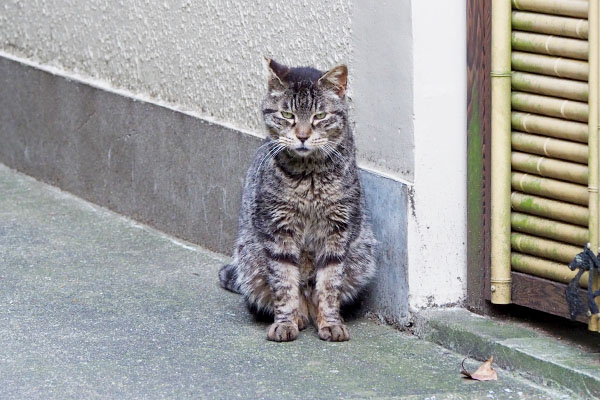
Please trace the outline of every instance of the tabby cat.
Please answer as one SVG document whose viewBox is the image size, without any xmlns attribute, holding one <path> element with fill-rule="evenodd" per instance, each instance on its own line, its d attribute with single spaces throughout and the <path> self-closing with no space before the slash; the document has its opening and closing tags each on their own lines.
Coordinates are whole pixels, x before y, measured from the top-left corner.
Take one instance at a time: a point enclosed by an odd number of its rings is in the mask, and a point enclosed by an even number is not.
<svg viewBox="0 0 600 400">
<path fill-rule="evenodd" d="M 239 219 L 239 231 L 232 263 L 221 268 L 219 275 L 221 287 L 244 295 L 250 308 L 274 315 L 274 321 L 267 331 L 267 339 L 275 341 L 292 341 L 311 320 L 316 326 L 319 338 L 329 341 L 345 341 L 349 339 L 349 332 L 340 315 L 340 306 L 353 301 L 376 272 L 374 253 L 376 244 L 366 212 L 355 157 L 355 148 L 349 124 L 346 98 L 347 68 L 343 64 L 325 72 L 306 67 L 292 68 L 267 59 L 269 69 L 268 92 L 263 103 L 262 112 L 268 135 L 263 145 L 258 151 L 246 177 Z"/>
</svg>

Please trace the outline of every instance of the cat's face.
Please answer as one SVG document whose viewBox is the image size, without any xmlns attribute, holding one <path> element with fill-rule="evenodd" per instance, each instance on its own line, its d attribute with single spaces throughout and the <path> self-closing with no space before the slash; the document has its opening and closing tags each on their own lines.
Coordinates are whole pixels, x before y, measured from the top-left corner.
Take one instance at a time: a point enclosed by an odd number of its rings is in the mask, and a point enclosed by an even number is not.
<svg viewBox="0 0 600 400">
<path fill-rule="evenodd" d="M 347 107 L 345 96 L 347 77 L 347 68 L 343 65 L 337 66 L 324 73 L 312 68 L 292 68 L 281 65 L 272 60 L 268 60 L 270 76 L 267 95 L 263 103 L 263 116 L 269 136 L 294 154 L 303 157 L 320 151 L 323 155 L 331 154 L 346 132 L 347 116 Z"/>
</svg>

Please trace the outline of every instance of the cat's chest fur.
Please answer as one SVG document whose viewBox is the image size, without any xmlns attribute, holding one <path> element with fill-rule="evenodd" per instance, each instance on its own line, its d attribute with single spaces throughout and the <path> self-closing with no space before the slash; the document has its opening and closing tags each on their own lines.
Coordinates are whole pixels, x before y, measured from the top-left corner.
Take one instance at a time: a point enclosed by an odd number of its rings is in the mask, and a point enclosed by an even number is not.
<svg viewBox="0 0 600 400">
<path fill-rule="evenodd" d="M 338 200 L 341 187 L 339 178 L 329 173 L 324 172 L 319 174 L 315 172 L 297 177 L 282 179 L 282 191 L 286 193 L 285 197 L 288 203 L 294 210 L 297 218 L 307 221 L 322 218 L 329 208 Z"/>
<path fill-rule="evenodd" d="M 327 234 L 330 214 L 334 212 L 341 196 L 343 189 L 340 178 L 328 173 L 312 173 L 297 179 L 285 179 L 283 190 L 287 193 L 286 202 L 291 211 L 289 215 L 291 224 L 294 228 L 297 243 L 306 251 L 314 251 L 323 244 Z"/>
</svg>

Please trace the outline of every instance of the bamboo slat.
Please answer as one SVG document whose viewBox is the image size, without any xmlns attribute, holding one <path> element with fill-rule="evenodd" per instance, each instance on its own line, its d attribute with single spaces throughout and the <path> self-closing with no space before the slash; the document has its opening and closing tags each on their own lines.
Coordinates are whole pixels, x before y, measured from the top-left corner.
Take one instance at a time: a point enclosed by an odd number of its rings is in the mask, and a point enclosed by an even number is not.
<svg viewBox="0 0 600 400">
<path fill-rule="evenodd" d="M 565 17 L 530 12 L 512 11 L 512 26 L 513 30 L 519 30 L 577 38 L 582 39 L 587 39 L 588 35 L 588 22 L 586 19 Z"/>
<path fill-rule="evenodd" d="M 513 150 L 517 150 L 533 154 L 544 155 L 548 157 L 556 158 L 583 164 L 587 164 L 588 152 L 588 146 L 584 144 L 558 139 L 514 131 L 512 133 L 512 146 Z"/>
<path fill-rule="evenodd" d="M 588 224 L 589 214 L 588 208 L 558 201 L 514 191 L 511 195 L 511 205 L 513 210 L 570 223 L 576 224 L 587 228 Z"/>
<path fill-rule="evenodd" d="M 526 193 L 551 198 L 585 206 L 588 206 L 588 192 L 586 187 L 581 185 L 565 182 L 547 178 L 543 178 L 518 172 L 512 172 L 512 189 Z"/>
<path fill-rule="evenodd" d="M 529 114 L 516 111 L 511 114 L 512 129 L 529 133 L 536 133 L 561 139 L 565 139 L 583 143 L 587 143 L 588 135 L 588 128 L 587 124 L 550 117 Z"/>
<path fill-rule="evenodd" d="M 588 84 L 580 81 L 564 79 L 529 73 L 514 71 L 512 74 L 511 86 L 515 90 L 545 95 L 586 102 L 588 98 Z"/>
<path fill-rule="evenodd" d="M 515 271 L 521 272 L 559 282 L 565 283 L 569 283 L 577 273 L 577 271 L 571 271 L 566 264 L 555 262 L 532 256 L 515 252 L 511 252 L 511 265 Z M 582 275 L 579 282 L 581 287 L 587 288 L 588 284 L 588 274 L 587 272 Z"/>
<path fill-rule="evenodd" d="M 511 213 L 511 226 L 513 231 L 531 234 L 537 236 L 581 246 L 582 247 L 589 241 L 589 234 L 588 229 L 574 225 L 555 221 L 539 217 L 516 212 Z"/>
<path fill-rule="evenodd" d="M 588 2 L 584 0 L 512 0 L 513 9 L 531 11 L 549 14 L 569 16 L 583 18 L 587 18 L 588 14 Z"/>
<path fill-rule="evenodd" d="M 584 40 L 574 39 L 534 33 L 515 31 L 512 34 L 511 44 L 513 49 L 533 53 L 557 56 L 582 60 L 587 60 L 588 54 L 588 42 Z"/>
<path fill-rule="evenodd" d="M 552 240 L 539 238 L 534 236 L 513 232 L 511 235 L 511 245 L 513 250 L 531 255 L 545 258 L 567 264 L 570 263 L 577 254 L 582 251 L 582 248 Z"/>
<path fill-rule="evenodd" d="M 527 112 L 535 113 L 553 117 L 557 117 L 587 123 L 588 117 L 588 107 L 587 103 L 563 99 L 558 99 L 554 97 L 531 94 L 523 92 L 513 91 L 511 95 L 511 99 L 512 109 Z"/>
<path fill-rule="evenodd" d="M 587 81 L 588 77 L 588 63 L 584 61 L 568 59 L 544 55 L 513 51 L 511 55 L 512 65 L 513 70 L 537 73 L 546 75 L 573 79 L 583 81 Z"/>
<path fill-rule="evenodd" d="M 562 180 L 565 181 L 587 185 L 588 181 L 588 167 L 583 165 L 530 154 L 519 152 L 513 152 L 511 158 L 511 165 L 514 170 Z"/>
</svg>

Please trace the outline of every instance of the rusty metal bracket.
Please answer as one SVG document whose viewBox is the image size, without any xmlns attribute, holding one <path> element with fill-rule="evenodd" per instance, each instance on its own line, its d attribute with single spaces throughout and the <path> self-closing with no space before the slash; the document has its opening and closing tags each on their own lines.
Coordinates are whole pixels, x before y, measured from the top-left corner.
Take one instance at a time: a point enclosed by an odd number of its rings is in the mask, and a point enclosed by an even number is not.
<svg viewBox="0 0 600 400">
<path fill-rule="evenodd" d="M 593 284 L 595 275 L 599 273 L 600 269 L 600 261 L 590 248 L 589 242 L 582 252 L 576 255 L 569 267 L 572 271 L 579 270 L 574 278 L 570 282 L 567 287 L 565 293 L 570 315 L 573 320 L 579 315 L 586 312 L 586 308 L 584 303 L 578 295 L 579 285 L 579 281 L 582 275 L 588 271 L 587 305 L 591 316 L 599 314 L 599 308 L 595 301 L 596 297 L 600 296 L 600 290 L 596 291 L 593 290 Z"/>
</svg>

